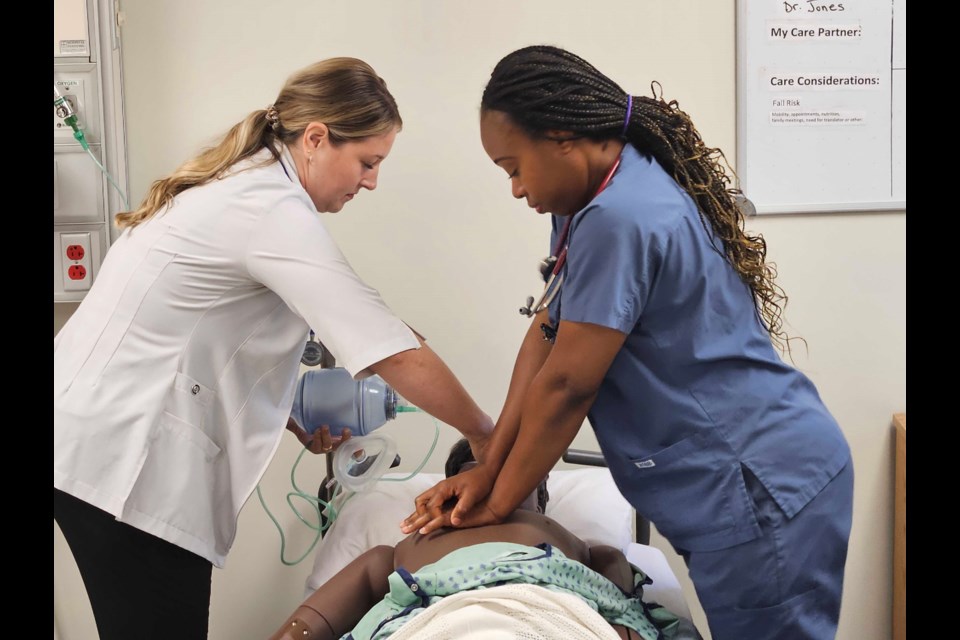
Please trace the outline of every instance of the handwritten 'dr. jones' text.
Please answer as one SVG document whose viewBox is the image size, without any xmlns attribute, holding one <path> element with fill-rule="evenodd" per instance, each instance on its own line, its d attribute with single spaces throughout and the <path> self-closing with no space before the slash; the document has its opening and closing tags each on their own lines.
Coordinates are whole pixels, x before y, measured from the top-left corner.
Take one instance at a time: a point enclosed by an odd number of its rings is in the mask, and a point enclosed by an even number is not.
<svg viewBox="0 0 960 640">
<path fill-rule="evenodd" d="M 795 13 L 827 13 L 842 12 L 846 10 L 843 3 L 826 2 L 821 0 L 807 0 L 804 2 L 783 2 L 783 6 L 784 12 L 788 14 Z"/>
</svg>

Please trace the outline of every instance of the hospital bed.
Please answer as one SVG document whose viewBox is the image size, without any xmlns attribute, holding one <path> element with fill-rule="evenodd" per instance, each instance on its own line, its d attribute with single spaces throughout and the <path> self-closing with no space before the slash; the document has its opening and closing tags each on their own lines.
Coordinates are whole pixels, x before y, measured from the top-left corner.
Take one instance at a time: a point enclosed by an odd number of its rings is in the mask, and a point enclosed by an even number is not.
<svg viewBox="0 0 960 640">
<path fill-rule="evenodd" d="M 643 601 L 656 602 L 689 621 L 691 615 L 678 581 L 660 550 L 635 540 L 648 541 L 648 524 L 637 520 L 637 538 L 634 534 L 635 523 L 633 510 L 619 492 L 607 468 L 587 468 L 572 470 L 553 470 L 548 479 L 549 500 L 545 513 L 590 545 L 605 544 L 621 549 L 629 560 L 652 578 L 652 584 L 644 586 Z M 412 512 L 415 497 L 444 478 L 442 474 L 421 473 L 403 482 L 378 482 L 374 488 L 352 495 L 344 504 L 332 526 L 327 530 L 317 547 L 313 569 L 307 580 L 305 598 L 363 552 L 377 545 L 395 545 L 405 537 L 399 529 L 399 522 Z M 603 464 L 599 454 L 570 450 L 564 460 L 586 464 Z M 385 478 L 403 478 L 406 474 L 387 474 Z"/>
</svg>

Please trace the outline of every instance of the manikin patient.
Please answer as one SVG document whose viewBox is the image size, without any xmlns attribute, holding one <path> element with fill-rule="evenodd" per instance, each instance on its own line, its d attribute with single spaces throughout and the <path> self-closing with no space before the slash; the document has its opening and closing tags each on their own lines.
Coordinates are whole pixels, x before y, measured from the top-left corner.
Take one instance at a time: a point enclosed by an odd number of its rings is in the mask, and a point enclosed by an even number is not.
<svg viewBox="0 0 960 640">
<path fill-rule="evenodd" d="M 309 640 L 347 637 L 356 640 L 381 639 L 396 633 L 396 637 L 454 638 L 469 634 L 451 627 L 449 619 L 437 623 L 445 628 L 441 633 L 429 628 L 431 616 L 423 613 L 440 611 L 464 592 L 479 599 L 496 592 L 480 590 L 512 585 L 511 594 L 522 592 L 583 607 L 576 596 L 608 621 L 604 629 L 596 630 L 597 616 L 588 610 L 585 636 L 564 632 L 563 637 L 619 638 L 700 638 L 693 626 L 660 606 L 640 602 L 641 587 L 650 579 L 629 564 L 620 550 L 607 546 L 589 546 L 543 513 L 547 498 L 546 482 L 503 523 L 473 528 L 437 530 L 425 536 L 415 532 L 395 546 L 377 546 L 362 554 L 314 592 L 272 636 L 271 640 Z M 475 464 L 466 439 L 453 446 L 445 469 L 448 477 Z M 471 619 L 470 637 L 484 637 L 484 617 Z M 539 618 L 536 600 L 533 609 L 524 609 L 527 618 Z M 406 623 L 421 626 L 415 633 L 404 633 Z M 564 619 L 560 625 L 565 630 L 576 625 Z M 470 616 L 452 613 L 461 624 Z M 555 615 L 570 616 L 562 607 Z"/>
</svg>

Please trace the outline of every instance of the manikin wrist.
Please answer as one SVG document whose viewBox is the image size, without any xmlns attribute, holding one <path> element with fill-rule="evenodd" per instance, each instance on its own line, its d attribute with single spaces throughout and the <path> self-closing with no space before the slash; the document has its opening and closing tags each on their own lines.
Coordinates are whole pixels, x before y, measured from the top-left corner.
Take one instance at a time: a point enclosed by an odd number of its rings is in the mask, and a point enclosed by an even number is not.
<svg viewBox="0 0 960 640">
<path fill-rule="evenodd" d="M 276 635 L 272 636 L 270 640 L 324 640 L 328 638 L 335 639 L 340 637 L 333 629 L 329 622 L 323 614 L 306 604 L 301 604 L 294 615 Z"/>
</svg>

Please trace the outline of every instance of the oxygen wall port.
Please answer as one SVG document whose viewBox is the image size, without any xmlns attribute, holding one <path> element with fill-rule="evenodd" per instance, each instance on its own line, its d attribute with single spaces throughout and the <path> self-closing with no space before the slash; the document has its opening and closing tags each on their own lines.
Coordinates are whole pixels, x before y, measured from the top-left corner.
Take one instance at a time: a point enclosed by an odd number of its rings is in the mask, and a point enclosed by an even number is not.
<svg viewBox="0 0 960 640">
<path fill-rule="evenodd" d="M 85 81 L 81 78 L 66 78 L 59 81 L 55 80 L 55 86 L 59 90 L 65 104 L 60 107 L 54 106 L 54 131 L 72 135 L 72 129 L 63 121 L 67 114 L 66 107 L 79 118 L 84 121 L 83 112 L 86 100 L 85 91 Z"/>
<path fill-rule="evenodd" d="M 76 99 L 72 96 L 68 95 L 62 97 L 65 104 L 60 106 L 55 106 L 54 109 L 55 114 L 61 121 L 71 114 L 78 114 Z M 55 127 L 58 128 L 65 126 L 62 122 L 55 122 Z"/>
</svg>

